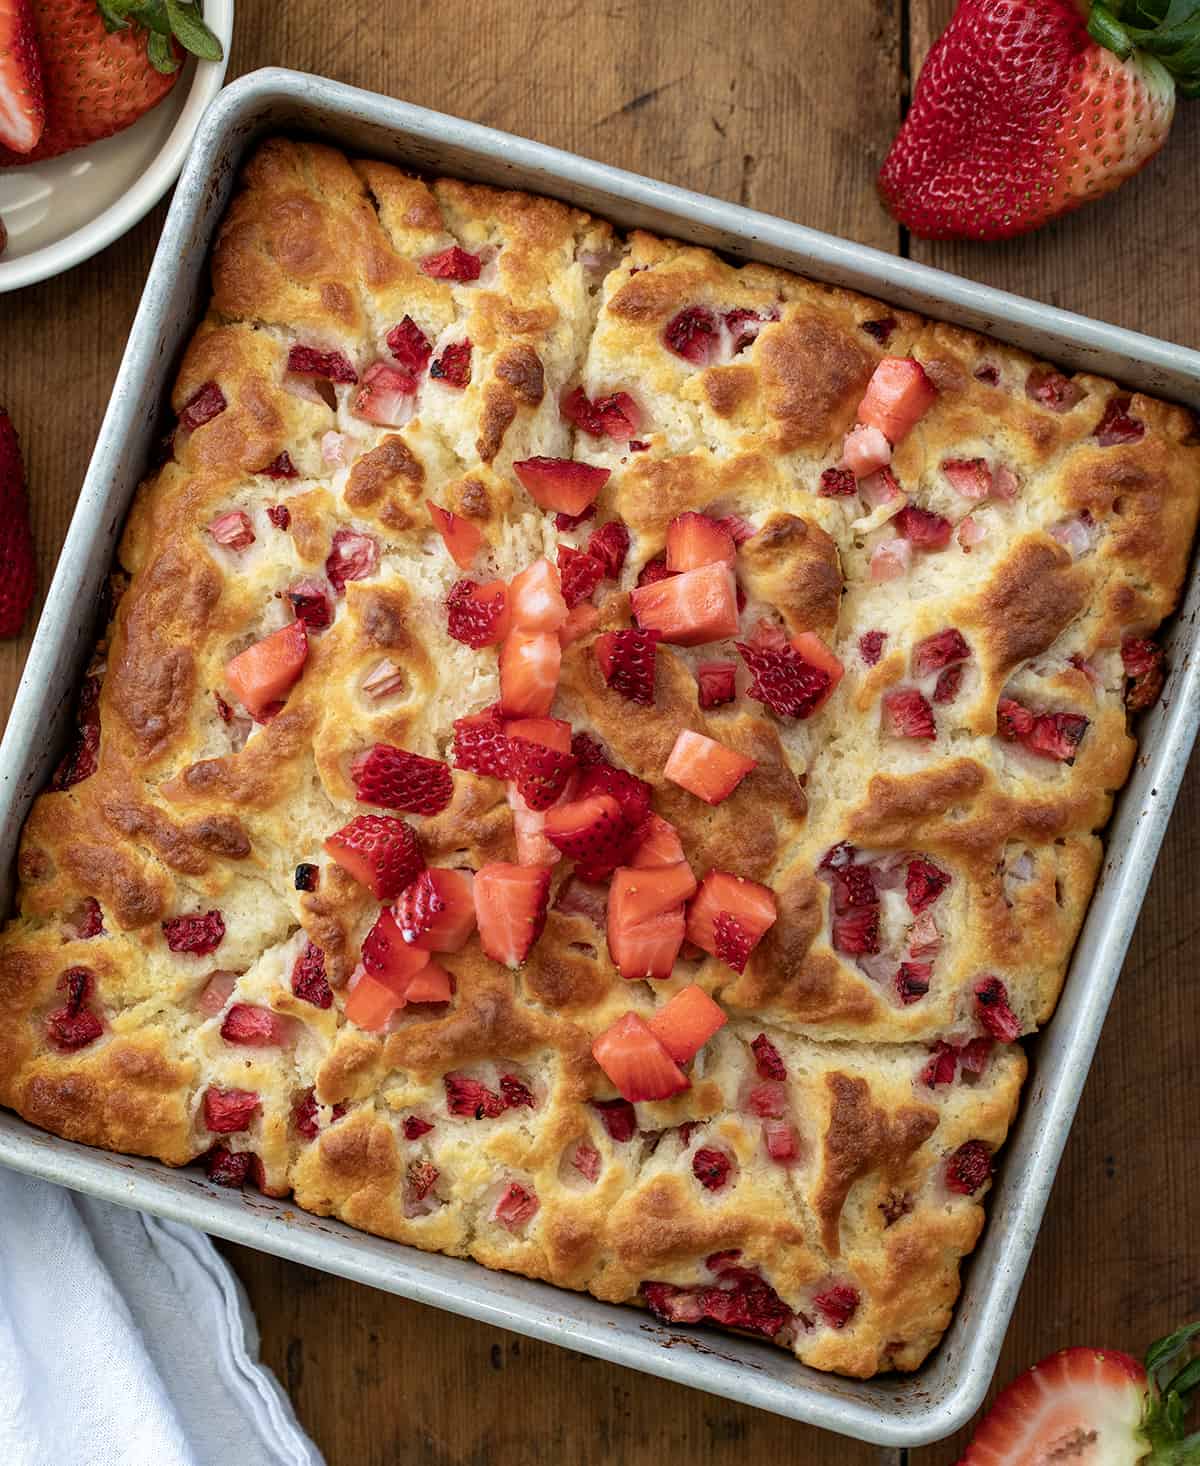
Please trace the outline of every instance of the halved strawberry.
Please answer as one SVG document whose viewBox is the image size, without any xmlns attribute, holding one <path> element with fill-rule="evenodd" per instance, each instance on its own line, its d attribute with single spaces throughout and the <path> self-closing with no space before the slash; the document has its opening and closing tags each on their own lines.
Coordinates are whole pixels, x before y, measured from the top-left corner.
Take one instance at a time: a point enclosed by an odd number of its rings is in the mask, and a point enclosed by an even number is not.
<svg viewBox="0 0 1200 1466">
<path fill-rule="evenodd" d="M 238 699 L 253 717 L 259 717 L 273 704 L 284 698 L 301 675 L 308 655 L 308 645 L 305 624 L 297 619 L 257 642 L 230 660 L 225 667 L 225 680 Z"/>
<path fill-rule="evenodd" d="M 563 649 L 594 631 L 600 621 L 600 613 L 596 607 L 586 601 L 571 608 L 566 619 L 558 631 L 558 638 Z M 566 592 L 566 581 L 564 577 L 564 596 Z"/>
<path fill-rule="evenodd" d="M 631 609 L 640 629 L 658 631 L 664 641 L 687 646 L 699 645 L 736 634 L 738 627 L 737 593 L 733 572 L 727 564 L 718 562 L 672 576 L 668 579 L 640 586 L 630 594 Z"/>
<path fill-rule="evenodd" d="M 395 1012 L 404 1005 L 404 998 L 397 993 L 390 984 L 360 968 L 349 980 L 343 1012 L 347 1020 L 366 1031 L 377 1031 L 383 1028 Z"/>
<path fill-rule="evenodd" d="M 325 840 L 324 848 L 343 869 L 381 901 L 391 900 L 420 873 L 425 863 L 416 834 L 405 821 L 391 816 L 364 814 L 356 817 Z"/>
<path fill-rule="evenodd" d="M 637 847 L 630 863 L 633 868 L 654 868 L 678 864 L 686 859 L 676 828 L 657 814 L 651 813 L 636 831 Z"/>
<path fill-rule="evenodd" d="M 528 807 L 536 811 L 548 810 L 560 798 L 575 767 L 574 757 L 542 742 L 516 735 L 512 731 L 518 724 L 510 724 L 507 729 L 511 761 L 512 777 L 521 796 Z"/>
<path fill-rule="evenodd" d="M 404 940 L 404 935 L 392 912 L 386 908 L 380 910 L 375 923 L 364 939 L 361 950 L 362 967 L 374 977 L 392 989 L 396 996 L 406 1000 L 409 983 L 414 976 L 428 965 L 431 958 L 427 949 L 414 946 Z"/>
<path fill-rule="evenodd" d="M 753 677 L 747 695 L 764 704 L 781 717 L 807 718 L 813 714 L 829 696 L 842 672 L 841 664 L 815 635 L 803 643 L 809 652 L 801 652 L 799 638 L 789 642 L 782 630 L 765 622 L 760 622 L 748 641 L 734 644 Z"/>
<path fill-rule="evenodd" d="M 540 557 L 512 580 L 509 589 L 509 605 L 513 626 L 524 633 L 555 632 L 566 620 L 568 609 L 562 593 L 560 577 L 557 569 L 546 557 Z"/>
<path fill-rule="evenodd" d="M 220 1036 L 231 1044 L 255 1047 L 281 1046 L 289 1042 L 295 1033 L 295 1026 L 292 1020 L 265 1007 L 238 1002 L 230 1007 L 221 1025 Z"/>
<path fill-rule="evenodd" d="M 560 543 L 557 554 L 557 564 L 563 598 L 569 610 L 588 600 L 604 577 L 605 567 L 597 558 Z"/>
<path fill-rule="evenodd" d="M 0 5 L 0 146 L 18 155 L 30 154 L 39 144 L 46 126 L 46 90 L 35 8 L 28 0 L 4 0 Z M 93 44 L 87 20 L 76 18 L 61 40 L 55 39 L 54 50 L 65 56 L 85 55 Z M 126 64 L 117 51 L 110 61 L 95 56 L 95 75 L 103 75 L 111 64 L 118 75 Z M 82 100 L 74 104 L 56 95 L 51 100 L 52 109 L 73 114 L 76 106 L 83 112 Z M 75 144 L 105 133 L 85 133 Z M 81 92 L 88 89 L 81 66 Z M 94 91 L 101 88 L 93 82 Z M 57 53 L 52 60 L 59 62 Z"/>
<path fill-rule="evenodd" d="M 605 522 L 590 534 L 586 552 L 603 564 L 606 579 L 619 580 L 631 542 L 629 531 L 620 520 Z"/>
<path fill-rule="evenodd" d="M 648 1026 L 672 1058 L 680 1064 L 690 1061 L 695 1055 L 727 1021 L 726 1012 L 697 984 L 693 983 L 684 988 L 651 1016 Z"/>
<path fill-rule="evenodd" d="M 663 1100 L 688 1088 L 690 1082 L 643 1020 L 635 1014 L 627 1013 L 594 1041 L 591 1051 L 597 1063 L 625 1099 L 633 1102 Z"/>
<path fill-rule="evenodd" d="M 507 780 L 511 772 L 511 752 L 498 704 L 478 714 L 458 719 L 454 723 L 454 757 L 456 766 L 480 774 Z"/>
<path fill-rule="evenodd" d="M 641 426 L 641 412 L 633 398 L 626 392 L 621 391 L 589 401 L 581 387 L 577 387 L 560 399 L 560 410 L 563 416 L 581 430 L 594 437 L 607 437 L 618 443 L 626 443 L 635 437 Z"/>
<path fill-rule="evenodd" d="M 593 649 L 602 674 L 608 686 L 628 700 L 646 706 L 653 705 L 655 690 L 656 650 L 660 635 L 658 631 L 631 628 L 601 633 L 594 642 Z"/>
<path fill-rule="evenodd" d="M 886 436 L 878 427 L 859 423 L 844 438 L 842 463 L 856 481 L 866 480 L 890 463 L 893 448 Z"/>
<path fill-rule="evenodd" d="M 666 540 L 666 564 L 668 569 L 677 572 L 684 572 L 715 563 L 723 563 L 732 567 L 736 559 L 736 546 L 727 529 L 709 515 L 693 512 L 685 512 L 672 520 L 668 528 Z"/>
<path fill-rule="evenodd" d="M 450 802 L 453 795 L 453 781 L 450 769 L 445 763 L 386 744 L 378 743 L 356 755 L 350 766 L 350 777 L 355 786 L 357 801 L 406 812 L 428 815 L 440 813 Z"/>
<path fill-rule="evenodd" d="M 599 881 L 613 872 L 626 858 L 631 841 L 631 832 L 618 801 L 610 795 L 596 794 L 559 805 L 547 812 L 543 826 L 545 837 L 568 858 L 576 862 L 579 874 L 586 880 Z"/>
<path fill-rule="evenodd" d="M 474 649 L 501 643 L 509 633 L 511 620 L 507 585 L 501 579 L 479 584 L 467 578 L 456 582 L 446 597 L 449 635 Z"/>
<path fill-rule="evenodd" d="M 483 533 L 470 521 L 427 500 L 426 505 L 434 526 L 441 536 L 450 555 L 461 569 L 469 570 L 483 543 Z"/>
<path fill-rule="evenodd" d="M 561 669 L 562 647 L 557 636 L 548 632 L 532 633 L 517 630 L 512 632 L 502 645 L 499 666 L 502 713 L 510 717 L 545 717 L 553 704 Z"/>
<path fill-rule="evenodd" d="M 856 413 L 858 422 L 877 427 L 893 445 L 902 441 L 936 401 L 937 390 L 919 362 L 909 357 L 884 357 L 876 366 Z"/>
<path fill-rule="evenodd" d="M 231 510 L 216 517 L 208 524 L 208 532 L 216 543 L 232 551 L 241 551 L 254 543 L 256 538 L 249 516 L 242 510 Z"/>
<path fill-rule="evenodd" d="M 544 509 L 574 515 L 581 514 L 592 505 L 612 473 L 609 469 L 577 462 L 571 459 L 540 456 L 514 462 L 513 469 L 519 481 L 538 505 Z"/>
<path fill-rule="evenodd" d="M 777 907 L 773 892 L 766 886 L 722 871 L 710 871 L 701 883 L 687 909 L 686 938 L 707 953 L 727 961 L 730 955 L 740 954 L 742 947 L 746 947 L 746 958 L 777 919 Z M 723 934 L 718 931 L 718 918 L 723 914 L 735 918 L 741 935 L 737 954 L 730 953 L 730 934 L 726 925 Z"/>
<path fill-rule="evenodd" d="M 700 663 L 696 670 L 699 706 L 706 710 L 732 702 L 736 695 L 736 674 L 737 666 L 735 662 L 722 660 Z"/>
<path fill-rule="evenodd" d="M 355 396 L 352 411 L 358 417 L 381 426 L 401 426 L 411 418 L 418 383 L 408 371 L 382 362 L 375 362 L 364 372 L 360 389 Z"/>
<path fill-rule="evenodd" d="M 936 739 L 936 727 L 931 706 L 917 688 L 897 688 L 888 691 L 883 697 L 881 707 L 881 720 L 882 730 L 886 735 L 899 738 L 930 740 Z"/>
<path fill-rule="evenodd" d="M 425 869 L 400 895 L 391 909 L 405 942 L 427 951 L 450 952 L 461 950 L 476 926 L 476 904 L 471 873 L 442 867 Z"/>
<path fill-rule="evenodd" d="M 475 875 L 474 897 L 481 947 L 490 959 L 510 967 L 517 967 L 523 962 L 545 926 L 550 878 L 550 868 L 496 862 L 483 865 Z"/>
<path fill-rule="evenodd" d="M 426 367 L 432 355 L 432 347 L 424 332 L 408 314 L 386 334 L 386 343 L 393 356 L 401 366 L 414 375 L 419 375 Z"/>
<path fill-rule="evenodd" d="M 924 550 L 940 550 L 949 544 L 953 529 L 951 522 L 943 516 L 923 509 L 910 503 L 906 505 L 894 516 L 893 523 L 898 532 L 913 545 Z"/>
<path fill-rule="evenodd" d="M 467 283 L 477 280 L 481 272 L 482 263 L 479 257 L 464 250 L 459 245 L 455 244 L 439 252 L 421 259 L 420 266 L 423 273 L 432 278 L 461 283 Z"/>
<path fill-rule="evenodd" d="M 711 805 L 717 805 L 730 795 L 744 777 L 756 767 L 756 760 L 746 757 L 712 739 L 685 728 L 678 735 L 663 771 L 665 777 Z"/>
</svg>

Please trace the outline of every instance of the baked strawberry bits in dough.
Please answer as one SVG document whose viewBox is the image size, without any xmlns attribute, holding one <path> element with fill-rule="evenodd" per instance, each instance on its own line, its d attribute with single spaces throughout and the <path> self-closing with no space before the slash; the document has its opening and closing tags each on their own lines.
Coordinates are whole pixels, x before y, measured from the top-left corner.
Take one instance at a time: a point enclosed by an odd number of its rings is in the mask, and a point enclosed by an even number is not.
<svg viewBox="0 0 1200 1466">
<path fill-rule="evenodd" d="M 121 544 L 112 618 L 83 684 L 78 735 L 26 825 L 18 917 L 0 941 L 0 1099 L 36 1124 L 71 1139 L 188 1164 L 388 1237 L 646 1307 L 676 1325 L 710 1321 L 776 1341 L 808 1364 L 857 1376 L 918 1366 L 945 1329 L 1026 1067 L 1018 1040 L 1049 1018 L 1102 856 L 1098 835 L 1135 754 L 1128 713 L 1154 702 L 1163 672 L 1153 633 L 1175 604 L 1197 515 L 1200 451 L 1187 413 L 1088 376 L 1069 379 L 1000 344 L 779 272 L 610 226 L 549 200 L 408 175 L 317 147 L 273 140 L 251 162 L 214 251 L 212 305 L 179 371 L 168 459 L 140 491 Z"/>
</svg>

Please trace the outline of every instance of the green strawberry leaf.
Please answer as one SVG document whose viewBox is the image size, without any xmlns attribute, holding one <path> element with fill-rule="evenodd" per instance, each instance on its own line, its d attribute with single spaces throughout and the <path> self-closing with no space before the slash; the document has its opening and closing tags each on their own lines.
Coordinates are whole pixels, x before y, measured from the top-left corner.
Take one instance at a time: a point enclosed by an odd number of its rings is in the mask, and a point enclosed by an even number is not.
<svg viewBox="0 0 1200 1466">
<path fill-rule="evenodd" d="M 170 39 L 155 31 L 150 33 L 147 43 L 147 56 L 155 70 L 164 75 L 173 73 L 178 69 L 179 63 L 175 56 Z"/>
<path fill-rule="evenodd" d="M 1156 1341 L 1147 1349 L 1144 1362 L 1147 1373 L 1155 1383 L 1161 1387 L 1165 1382 L 1159 1376 L 1166 1369 L 1172 1367 L 1186 1345 L 1200 1335 L 1200 1321 L 1195 1321 Z"/>
<path fill-rule="evenodd" d="M 1200 0 L 1095 0 L 1088 18 L 1088 30 L 1093 39 L 1124 60 L 1139 50 L 1157 58 L 1175 78 L 1182 96 L 1193 96 L 1200 85 Z"/>
<path fill-rule="evenodd" d="M 165 0 L 166 14 L 175 37 L 184 48 L 200 59 L 215 62 L 223 59 L 223 49 L 220 41 L 204 22 L 199 7 L 194 0 Z"/>
</svg>

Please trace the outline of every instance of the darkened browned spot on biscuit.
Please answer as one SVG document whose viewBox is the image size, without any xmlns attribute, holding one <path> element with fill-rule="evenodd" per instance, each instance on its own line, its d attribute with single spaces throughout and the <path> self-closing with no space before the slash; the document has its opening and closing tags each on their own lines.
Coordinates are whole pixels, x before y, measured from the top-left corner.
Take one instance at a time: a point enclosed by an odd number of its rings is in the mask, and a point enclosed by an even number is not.
<svg viewBox="0 0 1200 1466">
<path fill-rule="evenodd" d="M 425 477 L 424 467 L 403 438 L 389 435 L 376 447 L 356 460 L 352 468 L 346 485 L 344 497 L 347 504 L 354 509 L 372 509 L 388 496 L 399 490 L 400 497 L 394 506 L 409 515 L 415 515 L 420 507 L 420 489 Z"/>
<path fill-rule="evenodd" d="M 37 883 L 48 879 L 53 875 L 55 867 L 49 853 L 42 847 L 26 846 L 21 849 L 18 861 L 18 874 L 21 881 L 28 883 Z"/>
<path fill-rule="evenodd" d="M 529 345 L 519 344 L 502 352 L 495 362 L 494 373 L 496 378 L 511 387 L 518 402 L 534 408 L 542 401 L 544 394 L 544 372 L 541 360 L 537 353 Z"/>
<path fill-rule="evenodd" d="M 326 281 L 321 285 L 320 296 L 322 305 L 333 316 L 347 323 L 352 323 L 356 318 L 356 308 L 349 292 L 340 282 Z"/>
<path fill-rule="evenodd" d="M 490 382 L 484 389 L 482 409 L 480 415 L 480 430 L 475 447 L 481 462 L 490 463 L 499 451 L 504 435 L 516 418 L 518 406 L 515 396 L 506 386 Z"/>
<path fill-rule="evenodd" d="M 778 424 L 776 443 L 783 452 L 803 446 L 823 446 L 849 427 L 869 375 L 871 361 L 864 349 L 826 315 L 802 310 L 763 334 L 756 351 L 765 408 Z"/>
<path fill-rule="evenodd" d="M 741 549 L 738 569 L 751 595 L 779 609 L 791 631 L 810 630 L 828 636 L 836 625 L 844 583 L 836 544 L 821 527 L 791 514 L 773 514 Z"/>
<path fill-rule="evenodd" d="M 971 799 L 985 786 L 987 775 L 983 767 L 973 759 L 957 758 L 948 762 L 903 776 L 877 774 L 870 779 L 863 804 L 848 816 L 847 829 L 851 838 L 865 844 L 874 842 L 896 848 L 916 837 L 926 822 L 932 822 Z"/>
<path fill-rule="evenodd" d="M 702 379 L 703 390 L 713 411 L 718 417 L 730 418 L 754 398 L 757 387 L 757 378 L 754 369 L 748 366 L 735 365 L 711 368 L 704 373 Z"/>
<path fill-rule="evenodd" d="M 1087 576 L 1072 564 L 1069 552 L 1052 540 L 1027 538 L 1014 545 L 996 567 L 991 579 L 978 597 L 971 613 L 989 650 L 991 663 L 1001 677 L 1024 661 L 1045 651 L 1082 609 L 1087 595 Z"/>
<path fill-rule="evenodd" d="M 80 888 L 96 896 L 107 911 L 111 910 L 118 926 L 125 930 L 137 929 L 160 920 L 165 911 L 163 896 L 158 887 L 145 878 L 126 853 L 115 844 L 101 845 L 80 842 L 63 846 L 60 859 Z"/>
<path fill-rule="evenodd" d="M 322 1133 L 319 1139 L 321 1158 L 324 1164 L 339 1177 L 386 1187 L 389 1178 L 396 1170 L 396 1141 L 389 1125 L 364 1117 L 356 1117 L 329 1128 Z"/>
</svg>

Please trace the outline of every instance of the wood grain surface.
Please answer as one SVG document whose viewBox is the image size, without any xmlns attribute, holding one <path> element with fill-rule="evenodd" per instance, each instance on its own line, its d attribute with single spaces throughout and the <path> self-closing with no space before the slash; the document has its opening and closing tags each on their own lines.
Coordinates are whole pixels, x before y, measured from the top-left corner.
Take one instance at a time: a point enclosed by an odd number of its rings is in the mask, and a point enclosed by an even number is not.
<svg viewBox="0 0 1200 1466">
<path fill-rule="evenodd" d="M 972 277 L 1191 345 L 1200 345 L 1200 103 L 1178 121 L 1167 152 L 1115 197 L 1029 239 L 1000 246 L 927 245 L 905 238 L 876 203 L 872 180 L 902 113 L 909 75 L 950 15 L 952 0 L 727 0 L 573 0 L 550 8 L 523 0 L 289 0 L 285 5 L 246 0 L 239 6 L 230 77 L 269 63 L 313 71 L 481 121 L 958 271 Z M 577 1466 L 721 1466 L 786 1459 L 812 1466 L 900 1463 L 904 1455 L 873 1449 L 234 1247 L 227 1249 L 257 1309 L 264 1351 L 331 1466 L 529 1466 L 555 1459 Z M 1142 917 L 1007 1342 L 998 1380 L 1066 1343 L 1095 1343 L 1134 1349 L 1200 1309 L 1195 1218 L 1200 1208 L 1200 1156 L 1193 1141 L 1200 926 L 1200 761 L 1192 767 Z M 81 481 L 163 216 L 163 207 L 95 260 L 54 281 L 0 299 L 0 395 L 19 426 L 28 460 L 42 579 L 47 582 Z M 7 711 L 29 641 L 0 643 L 0 715 Z M 909 1453 L 910 1466 L 950 1466 L 961 1441 Z"/>
</svg>

